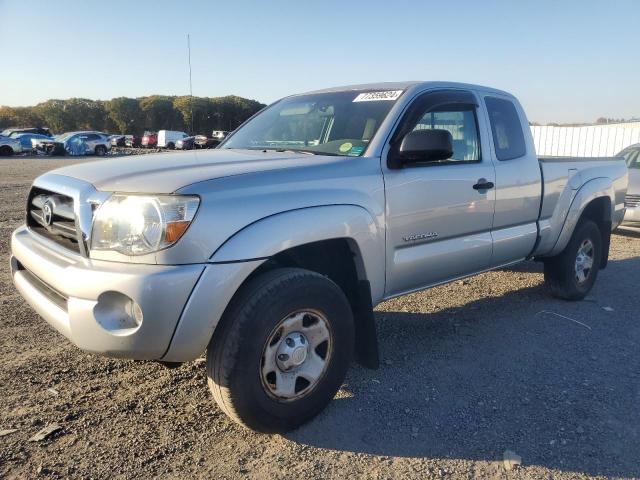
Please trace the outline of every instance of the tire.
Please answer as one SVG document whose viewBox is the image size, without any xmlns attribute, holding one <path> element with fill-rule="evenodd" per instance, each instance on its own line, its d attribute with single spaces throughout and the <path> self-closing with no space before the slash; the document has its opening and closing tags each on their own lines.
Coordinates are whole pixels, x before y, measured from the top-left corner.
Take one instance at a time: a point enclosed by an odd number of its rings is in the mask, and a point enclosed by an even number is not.
<svg viewBox="0 0 640 480">
<path fill-rule="evenodd" d="M 298 427 L 320 413 L 333 398 L 343 382 L 352 357 L 354 338 L 354 323 L 349 303 L 341 289 L 328 278 L 310 271 L 294 268 L 281 268 L 259 275 L 241 288 L 227 308 L 209 344 L 207 355 L 208 383 L 215 400 L 222 410 L 237 423 L 254 430 L 267 433 L 285 432 Z M 321 372 L 312 383 L 301 377 L 308 366 L 318 364 L 324 360 Z M 314 337 L 319 338 L 322 325 L 326 326 L 327 340 L 314 347 Z M 288 366 L 277 363 L 284 359 L 291 362 L 301 361 L 300 351 L 306 351 L 302 363 Z M 290 356 L 281 354 L 293 343 L 296 350 L 289 350 Z M 301 338 L 300 332 L 309 335 L 309 339 Z M 287 329 L 298 329 L 287 335 Z M 308 320 L 311 326 L 304 326 Z M 316 367 L 309 367 L 317 372 Z"/>
<path fill-rule="evenodd" d="M 102 145 L 98 145 L 97 147 L 96 145 L 94 152 L 96 156 L 102 156 L 106 155 L 107 151 L 106 147 Z"/>
<path fill-rule="evenodd" d="M 12 156 L 14 153 L 13 149 L 9 146 L 7 145 L 3 145 L 5 146 L 0 146 L 0 156 L 4 157 L 7 156 Z"/>
<path fill-rule="evenodd" d="M 559 255 L 544 260 L 544 274 L 545 282 L 553 296 L 567 300 L 581 300 L 587 295 L 595 283 L 602 260 L 602 238 L 600 230 L 596 223 L 590 220 L 584 220 L 579 222 L 569 242 L 565 248 Z M 591 259 L 591 268 L 579 268 L 579 264 L 586 266 L 590 263 L 584 260 L 585 256 Z M 584 254 L 591 246 L 591 256 Z M 582 276 L 578 273 L 582 269 Z"/>
<path fill-rule="evenodd" d="M 166 149 L 173 150 L 175 147 L 174 143 L 170 142 L 166 145 Z"/>
</svg>

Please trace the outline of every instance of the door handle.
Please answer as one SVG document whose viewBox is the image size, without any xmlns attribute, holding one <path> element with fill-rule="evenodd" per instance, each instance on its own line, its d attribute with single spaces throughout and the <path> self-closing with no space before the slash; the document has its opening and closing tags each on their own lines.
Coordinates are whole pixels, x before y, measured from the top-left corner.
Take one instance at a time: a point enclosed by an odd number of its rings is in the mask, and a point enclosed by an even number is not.
<svg viewBox="0 0 640 480">
<path fill-rule="evenodd" d="M 478 190 L 486 190 L 494 188 L 494 183 L 488 181 L 484 178 L 480 178 L 477 183 L 473 185 L 473 189 Z"/>
</svg>

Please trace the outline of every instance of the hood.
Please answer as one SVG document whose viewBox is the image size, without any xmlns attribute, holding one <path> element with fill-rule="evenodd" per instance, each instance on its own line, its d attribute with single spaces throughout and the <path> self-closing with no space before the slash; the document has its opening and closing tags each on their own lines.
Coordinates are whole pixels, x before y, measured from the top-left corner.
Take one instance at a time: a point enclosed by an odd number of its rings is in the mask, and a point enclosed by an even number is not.
<svg viewBox="0 0 640 480">
<path fill-rule="evenodd" d="M 185 186 L 207 180 L 248 173 L 345 161 L 343 157 L 311 155 L 292 152 L 263 152 L 259 150 L 217 150 L 193 151 L 129 156 L 78 164 L 57 169 L 49 173 L 80 179 L 92 184 L 97 190 L 106 191 L 145 193 L 171 193 Z"/>
</svg>

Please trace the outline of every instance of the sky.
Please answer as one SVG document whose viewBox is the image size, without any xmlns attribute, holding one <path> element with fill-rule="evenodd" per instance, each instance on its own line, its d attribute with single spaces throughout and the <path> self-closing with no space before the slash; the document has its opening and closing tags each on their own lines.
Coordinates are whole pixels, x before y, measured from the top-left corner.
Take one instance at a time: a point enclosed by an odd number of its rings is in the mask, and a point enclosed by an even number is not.
<svg viewBox="0 0 640 480">
<path fill-rule="evenodd" d="M 532 122 L 593 122 L 599 117 L 623 118 L 640 117 L 640 0 L 563 0 L 350 1 L 346 0 L 194 1 L 0 0 L 0 105 L 27 106 L 52 98 L 79 97 L 104 100 L 119 96 L 138 97 L 152 94 L 183 95 L 190 93 L 186 35 L 190 33 L 193 94 L 199 96 L 237 95 L 268 103 L 286 95 L 332 86 L 383 81 L 420 80 L 446 80 L 480 84 L 506 90 L 518 96 Z"/>
</svg>

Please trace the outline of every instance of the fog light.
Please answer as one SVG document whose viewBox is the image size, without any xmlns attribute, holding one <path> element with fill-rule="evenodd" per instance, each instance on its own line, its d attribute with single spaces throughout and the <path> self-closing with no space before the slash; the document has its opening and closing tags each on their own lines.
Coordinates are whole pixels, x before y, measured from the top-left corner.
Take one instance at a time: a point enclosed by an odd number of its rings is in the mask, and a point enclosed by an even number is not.
<svg viewBox="0 0 640 480">
<path fill-rule="evenodd" d="M 139 305 L 133 300 L 120 292 L 110 291 L 101 294 L 93 310 L 94 316 L 97 322 L 106 330 L 115 335 L 127 335 L 136 331 L 140 326 L 143 320 L 143 314 Z"/>
</svg>

